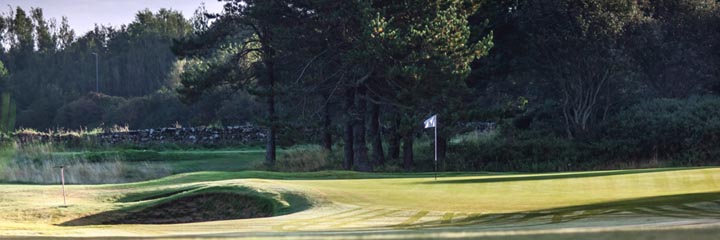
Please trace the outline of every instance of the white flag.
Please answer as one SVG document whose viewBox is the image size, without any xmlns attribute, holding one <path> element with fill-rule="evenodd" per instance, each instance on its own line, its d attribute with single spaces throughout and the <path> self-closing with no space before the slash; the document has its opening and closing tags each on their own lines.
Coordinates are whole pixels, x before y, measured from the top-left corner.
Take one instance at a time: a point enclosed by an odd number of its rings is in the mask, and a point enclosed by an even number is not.
<svg viewBox="0 0 720 240">
<path fill-rule="evenodd" d="M 424 128 L 432 128 L 436 127 L 437 121 L 437 115 L 434 115 L 424 121 Z"/>
</svg>

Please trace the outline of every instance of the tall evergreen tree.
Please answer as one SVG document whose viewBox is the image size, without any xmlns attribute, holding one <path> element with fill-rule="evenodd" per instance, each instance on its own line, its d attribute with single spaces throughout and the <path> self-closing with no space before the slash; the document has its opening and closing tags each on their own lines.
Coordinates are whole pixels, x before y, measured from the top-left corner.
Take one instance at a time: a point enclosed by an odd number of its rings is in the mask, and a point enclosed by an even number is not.
<svg viewBox="0 0 720 240">
<path fill-rule="evenodd" d="M 276 153 L 278 122 L 276 107 L 277 74 L 276 70 L 277 52 L 274 45 L 288 23 L 282 21 L 291 21 L 283 17 L 291 7 L 280 1 L 255 1 L 227 0 L 224 13 L 216 16 L 216 20 L 208 30 L 187 41 L 177 43 L 175 47 L 176 53 L 181 56 L 201 56 L 210 54 L 223 44 L 239 44 L 239 48 L 231 52 L 230 56 L 219 62 L 215 69 L 210 69 L 208 73 L 196 79 L 187 79 L 183 81 L 179 92 L 190 98 L 196 97 L 211 88 L 224 84 L 246 87 L 251 83 L 256 84 L 256 92 L 266 100 L 267 114 L 265 125 L 268 129 L 266 148 L 266 165 L 273 166 L 276 159 Z M 218 69 L 229 70 L 226 72 L 219 72 Z"/>
<path fill-rule="evenodd" d="M 37 40 L 37 47 L 39 52 L 45 53 L 53 51 L 56 49 L 56 43 L 57 41 L 56 36 L 51 33 L 50 27 L 47 21 L 44 17 L 43 12 L 41 8 L 32 8 L 31 11 L 32 18 L 34 22 L 36 38 Z"/>
</svg>

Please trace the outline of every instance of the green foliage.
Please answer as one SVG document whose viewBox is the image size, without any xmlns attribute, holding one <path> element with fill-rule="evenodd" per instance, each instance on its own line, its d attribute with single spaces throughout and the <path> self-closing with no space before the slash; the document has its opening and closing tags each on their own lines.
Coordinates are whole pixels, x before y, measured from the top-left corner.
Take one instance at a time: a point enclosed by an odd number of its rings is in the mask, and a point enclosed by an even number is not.
<svg viewBox="0 0 720 240">
<path fill-rule="evenodd" d="M 685 98 L 695 94 L 705 94 L 718 78 L 717 63 L 720 58 L 714 51 L 707 49 L 717 44 L 717 40 L 720 34 L 713 26 L 720 17 L 720 6 L 717 1 L 699 0 L 679 0 L 677 1 L 651 1 L 645 6 L 652 15 L 652 18 L 645 19 L 631 29 L 632 35 L 629 42 L 629 49 L 638 68 L 638 80 L 648 86 L 652 96 L 671 98 Z"/>
<path fill-rule="evenodd" d="M 716 162 L 720 157 L 720 98 L 712 96 L 697 96 L 686 99 L 654 99 L 639 103 L 621 112 L 606 125 L 603 132 L 606 139 L 620 143 L 625 146 L 612 149 L 616 153 L 612 157 L 619 159 L 626 158 L 672 160 L 677 164 L 684 165 L 692 165 Z"/>
<path fill-rule="evenodd" d="M 43 10 L 40 8 L 32 8 L 31 11 L 32 18 L 35 26 L 35 35 L 36 33 L 38 51 L 44 53 L 55 50 L 57 37 L 53 36 L 50 31 L 50 27 L 43 15 Z"/>
<path fill-rule="evenodd" d="M 464 136 L 450 142 L 447 159 L 447 170 L 473 169 L 487 171 L 518 171 L 535 172 L 655 167 L 715 165 L 720 157 L 720 113 L 720 98 L 712 96 L 697 96 L 686 99 L 653 99 L 636 104 L 619 113 L 592 133 L 592 137 L 582 140 L 569 140 L 560 136 L 562 131 L 558 128 L 562 123 L 551 117 L 540 108 L 516 117 L 513 123 L 504 125 L 500 133 L 472 137 Z M 421 159 L 432 159 L 423 156 L 433 153 L 430 145 L 420 145 L 419 153 Z"/>
<path fill-rule="evenodd" d="M 11 92 L 7 90 L 10 86 L 8 80 L 10 75 L 4 65 L 2 61 L 0 61 L 0 134 L 4 135 L 14 130 L 15 126 L 16 118 L 16 103 L 11 97 Z"/>
<path fill-rule="evenodd" d="M 299 145 L 286 150 L 281 154 L 276 163 L 277 170 L 285 172 L 309 172 L 329 169 L 333 167 L 330 155 L 331 153 L 317 145 Z"/>
<path fill-rule="evenodd" d="M 193 114 L 191 114 L 191 108 L 182 104 L 174 92 L 166 89 L 161 90 L 143 97 L 136 97 L 123 101 L 114 108 L 109 108 L 107 112 L 102 115 L 102 122 L 108 125 L 127 125 L 133 128 L 142 128 L 167 127 L 179 122 L 190 125 L 190 120 Z"/>
<path fill-rule="evenodd" d="M 510 140 L 499 137 L 494 139 L 477 142 L 462 142 L 450 145 L 448 149 L 447 164 L 447 170 L 472 169 L 482 171 L 511 171 L 534 172 L 568 171 L 588 168 L 584 154 L 580 145 L 561 137 L 547 136 L 543 137 L 527 137 Z"/>
<path fill-rule="evenodd" d="M 90 93 L 85 96 L 71 102 L 58 109 L 54 122 L 61 126 L 67 126 L 71 128 L 79 128 L 88 127 L 92 128 L 97 127 L 102 123 L 102 119 L 105 112 L 111 109 L 116 108 L 126 100 L 120 97 L 114 97 L 99 93 Z"/>
<path fill-rule="evenodd" d="M 696 165 L 699 160 L 718 157 L 714 104 L 711 96 L 684 99 L 694 94 L 716 94 L 720 92 L 718 48 L 720 13 L 717 1 L 701 0 L 663 1 L 591 0 L 510 0 L 488 1 L 442 0 L 435 1 L 225 0 L 227 12 L 207 15 L 201 6 L 190 21 L 174 10 L 140 11 L 128 26 L 116 28 L 99 25 L 92 31 L 76 38 L 64 17 L 56 29 L 39 8 L 26 12 L 19 7 L 0 17 L 0 92 L 12 94 L 0 97 L 0 130 L 10 131 L 16 126 L 38 128 L 79 128 L 126 125 L 132 128 L 162 127 L 175 124 L 224 126 L 251 122 L 269 128 L 268 154 L 276 144 L 287 146 L 337 139 L 341 132 L 355 143 L 341 144 L 357 165 L 365 161 L 370 141 L 375 150 L 392 141 L 392 157 L 396 157 L 397 139 L 415 140 L 416 170 L 430 170 L 433 151 L 424 134 L 418 134 L 420 118 L 435 113 L 440 115 L 439 145 L 443 154 L 446 140 L 450 139 L 446 168 L 540 171 L 604 168 L 622 161 L 672 160 L 674 164 Z M 465 122 L 494 121 L 501 129 L 492 136 L 466 135 Z M 99 56 L 100 93 L 87 94 L 94 89 L 95 59 L 92 52 Z M 319 152 L 293 150 L 299 159 Z M 303 162 L 294 168 L 314 169 L 316 163 Z M 396 158 L 381 168 L 395 170 Z M 319 137 L 321 129 L 330 135 Z M 76 145 L 94 147 L 81 141 Z M 177 148 L 186 146 L 151 146 Z"/>
<path fill-rule="evenodd" d="M 10 75 L 7 69 L 2 61 L 0 61 L 0 91 L 6 91 L 10 88 L 9 79 L 9 75 Z"/>
<path fill-rule="evenodd" d="M 15 15 L 12 21 L 12 28 L 11 30 L 15 38 L 18 47 L 14 50 L 21 52 L 19 53 L 24 54 L 31 52 L 33 50 L 35 42 L 33 36 L 33 24 L 31 19 L 23 9 L 18 6 L 15 11 Z"/>
<path fill-rule="evenodd" d="M 11 132 L 15 129 L 16 113 L 16 106 L 15 102 L 11 98 L 10 93 L 5 92 L 5 93 L 0 94 L 0 133 L 6 133 Z"/>
<path fill-rule="evenodd" d="M 96 59 L 93 53 L 98 53 L 98 63 L 100 92 L 111 96 L 132 97 L 149 95 L 164 87 L 173 87 L 177 84 L 170 75 L 176 68 L 175 63 L 176 59 L 169 47 L 173 39 L 184 37 L 192 32 L 192 27 L 180 12 L 164 9 L 154 12 L 146 10 L 137 13 L 135 20 L 128 25 L 118 28 L 96 25 L 96 28 L 82 36 L 76 37 L 65 18 L 58 22 L 58 26 L 54 26 L 55 19 L 46 19 L 41 8 L 32 8 L 29 14 L 20 7 L 13 12 L 0 18 L 8 21 L 10 28 L 0 28 L 0 35 L 7 36 L 1 39 L 3 46 L 7 45 L 9 50 L 0 52 L 0 58 L 12 75 L 7 78 L 0 76 L 0 91 L 4 92 L 9 88 L 16 102 L 18 125 L 41 129 L 60 127 L 73 128 L 85 127 L 85 124 L 96 126 L 101 124 L 101 115 L 108 110 L 109 106 L 95 106 L 85 99 L 89 91 L 95 91 L 95 81 Z M 91 120 L 70 119 L 72 114 L 89 111 Z M 62 106 L 66 106 L 59 116 L 55 115 Z"/>
</svg>

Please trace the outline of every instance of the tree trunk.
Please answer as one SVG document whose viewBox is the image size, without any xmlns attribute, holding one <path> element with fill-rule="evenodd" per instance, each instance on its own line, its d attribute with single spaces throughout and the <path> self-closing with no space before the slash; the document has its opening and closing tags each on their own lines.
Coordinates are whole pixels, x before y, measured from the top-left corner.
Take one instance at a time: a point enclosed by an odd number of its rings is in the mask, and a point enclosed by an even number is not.
<svg viewBox="0 0 720 240">
<path fill-rule="evenodd" d="M 413 157 L 413 142 L 414 140 L 413 135 L 413 131 L 411 130 L 405 134 L 403 138 L 403 165 L 406 170 L 411 170 L 414 164 Z"/>
<path fill-rule="evenodd" d="M 388 154 L 389 158 L 394 160 L 398 160 L 400 155 L 400 140 L 401 138 L 399 129 L 400 127 L 400 120 L 399 113 L 394 113 L 392 126 L 391 126 L 389 135 L 389 145 Z"/>
<path fill-rule="evenodd" d="M 353 111 L 354 93 L 352 88 L 348 88 L 345 93 L 345 106 L 344 104 L 345 112 L 344 135 L 343 134 L 344 148 L 344 163 L 343 165 L 345 170 L 351 170 L 353 167 L 354 152 L 353 151 L 353 126 L 354 118 L 352 112 Z"/>
<path fill-rule="evenodd" d="M 382 145 L 382 136 L 380 126 L 380 106 L 376 103 L 372 103 L 372 115 L 370 121 L 370 131 L 373 137 L 372 141 L 373 151 L 373 161 L 376 166 L 383 165 L 385 164 L 385 160 L 384 153 Z"/>
<path fill-rule="evenodd" d="M 332 129 L 331 125 L 332 125 L 330 113 L 330 105 L 329 103 L 324 107 L 323 126 L 323 148 L 328 151 L 332 151 Z"/>
<path fill-rule="evenodd" d="M 359 171 L 371 171 L 372 168 L 368 161 L 368 152 L 366 138 L 366 123 L 365 119 L 367 114 L 367 106 L 365 98 L 365 90 L 362 86 L 357 89 L 356 105 L 357 113 L 355 117 L 354 138 L 354 151 L 355 149 L 354 157 L 354 161 L 357 165 Z"/>
<path fill-rule="evenodd" d="M 269 132 L 267 136 L 266 155 L 265 164 L 269 167 L 273 167 L 275 163 L 276 157 L 276 129 L 275 102 L 275 90 L 274 67 L 272 61 L 266 61 L 267 72 L 268 76 L 268 106 Z"/>
</svg>

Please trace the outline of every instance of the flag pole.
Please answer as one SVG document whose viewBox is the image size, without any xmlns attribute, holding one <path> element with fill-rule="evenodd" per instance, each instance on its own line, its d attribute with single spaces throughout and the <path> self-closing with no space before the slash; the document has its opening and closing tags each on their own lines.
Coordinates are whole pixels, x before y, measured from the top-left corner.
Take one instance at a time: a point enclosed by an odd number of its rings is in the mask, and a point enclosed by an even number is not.
<svg viewBox="0 0 720 240">
<path fill-rule="evenodd" d="M 434 156 L 435 162 L 435 182 L 437 179 L 438 164 L 437 147 L 437 133 L 438 125 L 437 116 L 436 114 L 435 121 L 435 125 L 434 129 L 435 133 L 434 139 L 435 157 Z"/>
<path fill-rule="evenodd" d="M 66 200 L 65 186 L 64 171 L 64 166 L 62 166 L 60 167 L 61 175 L 62 192 L 63 196 L 63 206 L 66 207 L 67 207 Z"/>
</svg>

